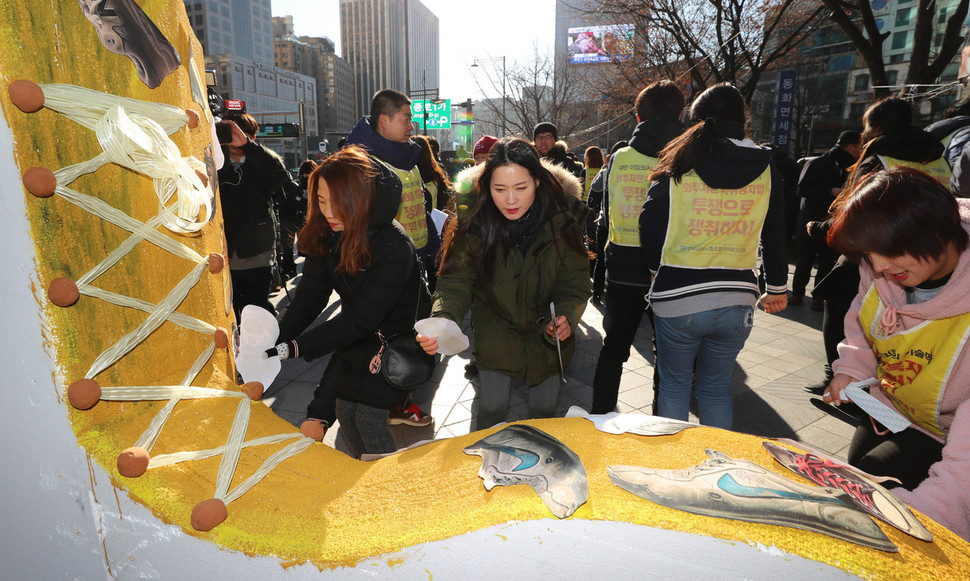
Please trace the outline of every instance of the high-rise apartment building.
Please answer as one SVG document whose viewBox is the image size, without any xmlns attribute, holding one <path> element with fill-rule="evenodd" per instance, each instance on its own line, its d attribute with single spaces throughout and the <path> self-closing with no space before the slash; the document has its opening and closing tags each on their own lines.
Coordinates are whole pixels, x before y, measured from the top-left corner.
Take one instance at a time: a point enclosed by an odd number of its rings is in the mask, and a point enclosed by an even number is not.
<svg viewBox="0 0 970 581">
<path fill-rule="evenodd" d="M 418 0 L 340 0 L 342 55 L 350 64 L 355 77 L 356 117 L 368 114 L 373 93 L 386 87 L 412 94 L 439 88 L 439 30 L 438 18 Z"/>
<path fill-rule="evenodd" d="M 271 0 L 184 0 L 187 15 L 195 33 L 203 47 L 204 55 L 209 56 L 227 54 L 270 65 L 274 62 Z"/>
<path fill-rule="evenodd" d="M 274 60 L 273 23 L 270 0 L 184 0 L 186 13 L 196 35 L 203 47 L 206 69 L 215 71 L 216 91 L 226 99 L 238 99 L 246 102 L 247 112 L 254 115 L 260 124 L 268 124 L 299 121 L 301 104 L 304 112 L 301 130 L 309 136 L 318 135 L 317 85 L 314 77 L 275 67 Z M 285 148 L 280 144 L 267 142 L 269 146 L 280 151 Z"/>
<path fill-rule="evenodd" d="M 317 101 L 316 106 L 319 130 L 319 135 L 323 138 L 332 133 L 349 133 L 356 121 L 354 93 L 353 74 L 350 64 L 335 54 L 335 46 L 332 40 L 326 37 L 296 37 L 293 33 L 293 24 L 291 16 L 274 17 L 275 51 L 276 66 L 315 78 L 317 87 Z"/>
</svg>

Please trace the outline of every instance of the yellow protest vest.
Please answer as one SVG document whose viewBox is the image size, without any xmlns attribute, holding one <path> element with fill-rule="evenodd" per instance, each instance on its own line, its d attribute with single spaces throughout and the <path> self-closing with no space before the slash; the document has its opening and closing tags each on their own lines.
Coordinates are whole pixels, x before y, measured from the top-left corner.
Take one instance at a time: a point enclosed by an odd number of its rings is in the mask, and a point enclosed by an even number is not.
<svg viewBox="0 0 970 581">
<path fill-rule="evenodd" d="M 431 208 L 437 208 L 438 187 L 436 182 L 432 181 L 424 182 L 424 186 L 430 194 L 431 198 Z"/>
<path fill-rule="evenodd" d="M 608 243 L 623 246 L 639 246 L 639 216 L 650 185 L 649 176 L 658 160 L 640 153 L 631 147 L 625 147 L 614 153 L 608 180 L 609 212 Z"/>
<path fill-rule="evenodd" d="M 598 173 L 600 172 L 601 168 L 585 168 L 584 173 L 584 181 L 585 179 L 584 187 L 583 200 L 584 202 L 588 200 L 589 194 L 591 187 L 593 181 Z"/>
<path fill-rule="evenodd" d="M 686 268 L 718 268 L 740 270 L 749 270 L 756 267 L 760 237 L 768 208 L 771 190 L 770 165 L 760 176 L 744 187 L 735 190 L 711 188 L 693 171 L 684 175 L 680 183 L 670 182 L 670 216 L 660 264 Z"/>
<path fill-rule="evenodd" d="M 884 392 L 899 412 L 929 432 L 943 438 L 943 430 L 940 420 L 940 406 L 946 384 L 970 334 L 970 313 L 949 318 L 925 321 L 910 329 L 898 330 L 890 335 L 885 335 L 880 325 L 880 318 L 886 306 L 873 284 L 866 293 L 859 314 L 863 330 L 873 347 L 878 361 L 877 377 Z"/>
<path fill-rule="evenodd" d="M 399 210 L 395 218 L 399 222 L 415 243 L 416 249 L 422 249 L 428 243 L 428 236 L 423 185 L 418 167 L 416 166 L 409 171 L 404 170 L 385 164 L 399 177 L 402 183 L 402 198 Z"/>
<path fill-rule="evenodd" d="M 945 159 L 942 157 L 927 163 L 922 163 L 897 159 L 887 156 L 879 155 L 879 159 L 887 169 L 898 166 L 908 167 L 921 170 L 932 176 L 949 190 L 950 188 L 951 171 Z"/>
</svg>

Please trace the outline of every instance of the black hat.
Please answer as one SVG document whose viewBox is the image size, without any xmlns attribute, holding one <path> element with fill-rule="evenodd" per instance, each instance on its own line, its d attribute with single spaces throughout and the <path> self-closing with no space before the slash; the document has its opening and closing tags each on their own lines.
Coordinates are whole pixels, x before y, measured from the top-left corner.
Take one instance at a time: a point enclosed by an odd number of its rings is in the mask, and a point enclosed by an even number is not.
<svg viewBox="0 0 970 581">
<path fill-rule="evenodd" d="M 847 130 L 841 132 L 837 138 L 836 145 L 838 147 L 855 144 L 859 144 L 861 139 L 861 134 L 857 131 Z"/>
<path fill-rule="evenodd" d="M 542 133 L 552 133 L 554 139 L 558 140 L 558 132 L 557 127 L 553 124 L 549 122 L 542 122 L 535 125 L 533 132 L 533 140 L 538 135 Z"/>
</svg>

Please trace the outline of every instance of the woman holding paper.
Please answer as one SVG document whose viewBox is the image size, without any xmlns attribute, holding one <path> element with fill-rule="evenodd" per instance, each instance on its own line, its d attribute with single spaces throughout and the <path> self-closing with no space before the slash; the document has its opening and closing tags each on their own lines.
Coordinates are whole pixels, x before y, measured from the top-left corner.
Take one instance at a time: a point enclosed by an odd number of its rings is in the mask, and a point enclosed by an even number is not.
<svg viewBox="0 0 970 581">
<path fill-rule="evenodd" d="M 299 235 L 299 249 L 306 254 L 302 279 L 280 325 L 280 342 L 272 353 L 283 359 L 302 357 L 308 361 L 334 353 L 308 408 L 301 432 L 319 441 L 336 416 L 351 456 L 394 452 L 396 445 L 388 424 L 389 409 L 404 406 L 408 394 L 391 386 L 369 366 L 382 349 L 378 331 L 386 337 L 411 330 L 416 319 L 427 315 L 429 298 L 412 241 L 395 220 L 402 193 L 401 181 L 384 165 L 373 161 L 361 148 L 346 147 L 324 161 L 310 176 L 308 221 Z M 334 291 L 340 296 L 340 312 L 318 325 L 309 328 L 327 305 Z"/>
<path fill-rule="evenodd" d="M 847 399 L 843 389 L 851 382 L 877 378 L 879 383 L 871 388 L 871 395 L 909 420 L 910 426 L 894 434 L 875 421 L 864 421 L 857 429 L 848 452 L 849 463 L 871 474 L 898 478 L 906 490 L 893 490 L 900 498 L 965 537 L 970 538 L 970 406 L 970 360 L 966 348 L 970 332 L 970 201 L 957 199 L 933 177 L 916 169 L 897 167 L 867 175 L 839 202 L 828 236 L 829 244 L 860 263 L 861 285 L 845 320 L 846 339 L 839 345 L 839 359 L 832 364 L 835 375 L 823 399 L 837 405 Z"/>
<path fill-rule="evenodd" d="M 563 192 L 576 191 L 581 187 L 573 176 L 556 178 L 542 164 L 535 148 L 523 139 L 503 139 L 493 146 L 476 185 L 482 194 L 465 221 L 450 221 L 446 232 L 440 273 L 431 315 L 460 323 L 470 308 L 480 382 L 475 429 L 487 428 L 506 419 L 513 377 L 529 386 L 528 408 L 530 417 L 551 417 L 556 413 L 561 368 L 568 365 L 575 349 L 574 329 L 591 294 L 588 275 L 589 255 L 583 243 L 585 204 Z M 439 350 L 436 338 L 417 335 L 426 352 L 434 354 Z M 550 315 L 550 302 L 557 316 Z"/>
</svg>

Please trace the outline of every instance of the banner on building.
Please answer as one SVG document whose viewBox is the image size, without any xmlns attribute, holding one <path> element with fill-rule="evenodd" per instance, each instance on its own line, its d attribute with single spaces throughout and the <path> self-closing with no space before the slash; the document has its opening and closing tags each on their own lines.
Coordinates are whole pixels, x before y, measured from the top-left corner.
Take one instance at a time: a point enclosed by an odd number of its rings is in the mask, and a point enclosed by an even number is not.
<svg viewBox="0 0 970 581">
<path fill-rule="evenodd" d="M 790 134 L 792 124 L 796 74 L 794 70 L 786 70 L 779 73 L 776 87 L 775 108 L 771 144 L 777 148 L 786 152 L 789 150 Z"/>
</svg>

